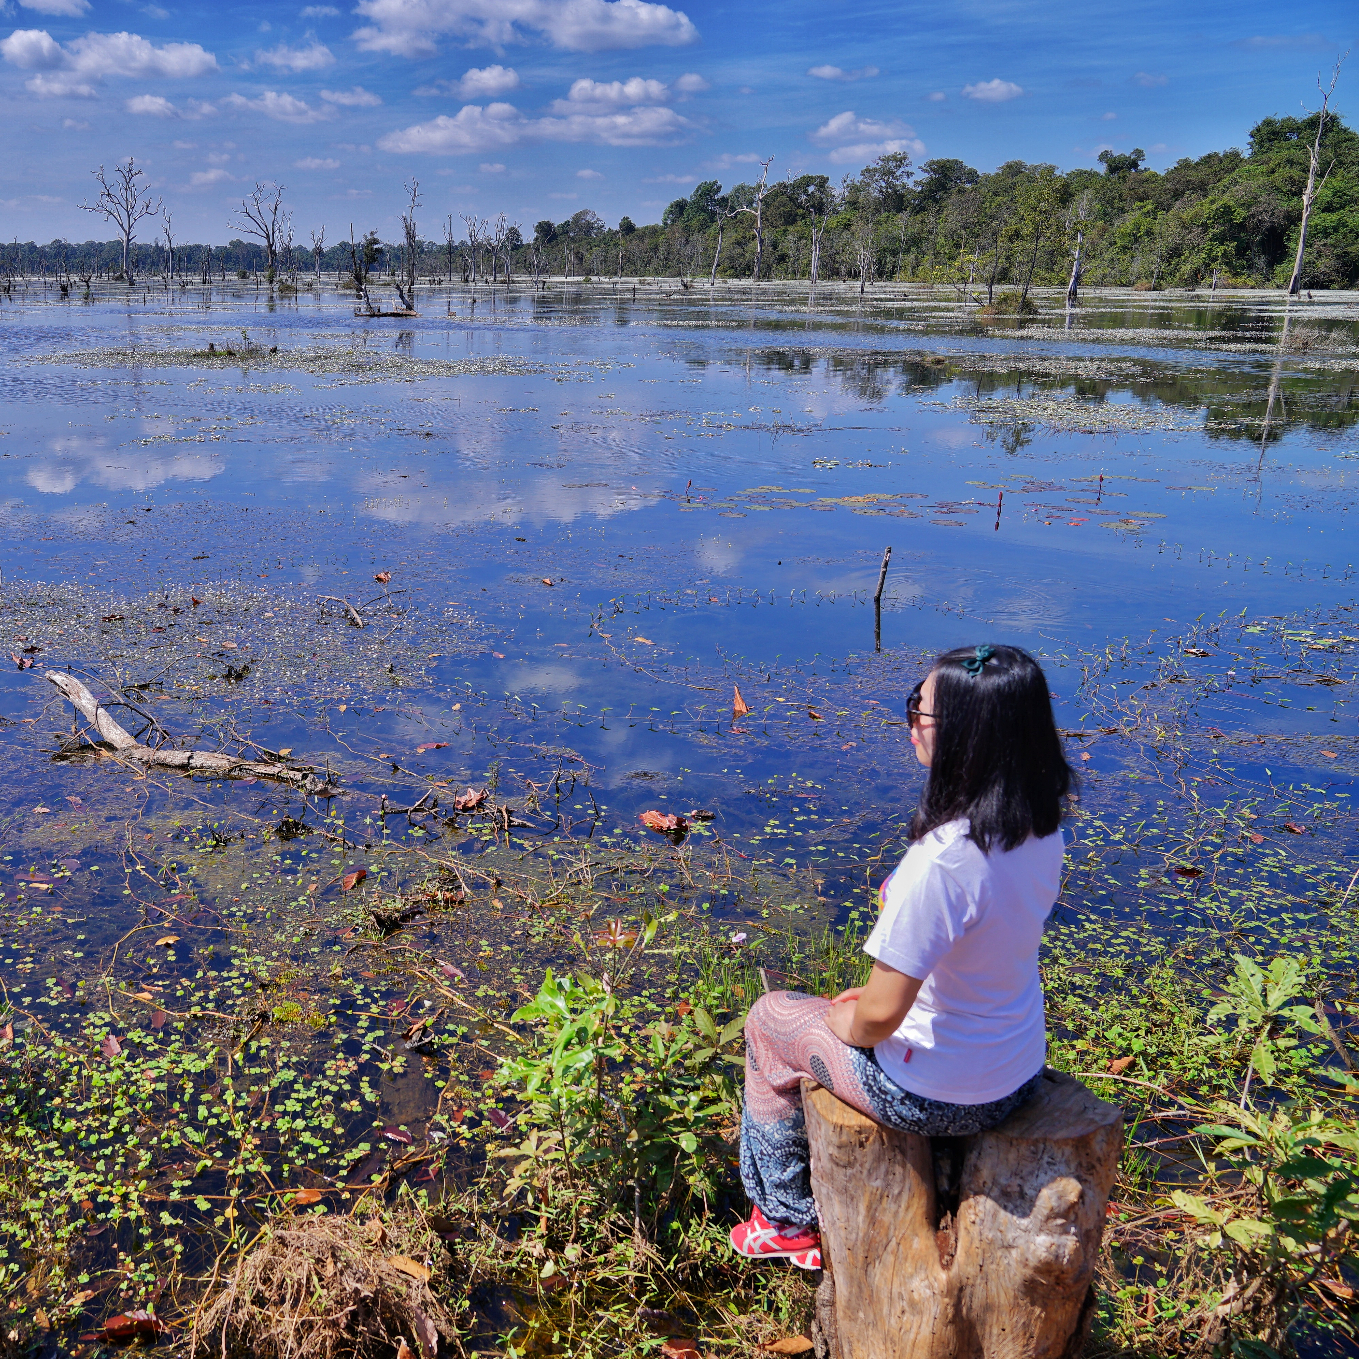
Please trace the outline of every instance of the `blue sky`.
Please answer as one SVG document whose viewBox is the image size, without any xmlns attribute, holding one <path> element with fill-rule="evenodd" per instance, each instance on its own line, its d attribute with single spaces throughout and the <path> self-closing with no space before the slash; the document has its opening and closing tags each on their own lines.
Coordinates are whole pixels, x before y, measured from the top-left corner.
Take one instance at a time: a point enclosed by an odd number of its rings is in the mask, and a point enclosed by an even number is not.
<svg viewBox="0 0 1359 1359">
<path fill-rule="evenodd" d="M 9 132 L 0 191 L 0 234 L 27 240 L 111 235 L 76 206 L 89 192 L 91 167 L 135 155 L 172 211 L 177 239 L 225 241 L 232 204 L 259 178 L 285 183 L 301 242 L 323 222 L 332 242 L 353 227 L 395 234 L 403 180 L 420 179 L 423 235 L 449 214 L 505 212 L 525 226 L 592 206 L 612 225 L 623 213 L 647 223 L 702 177 L 737 184 L 771 154 L 773 176 L 811 171 L 839 178 L 885 150 L 907 149 L 915 160 L 956 156 L 985 171 L 1008 159 L 1091 165 L 1102 148 L 1146 148 L 1153 167 L 1243 142 L 1255 120 L 1316 102 L 1315 76 L 1351 44 L 1359 23 L 1353 0 L 1307 0 L 1284 8 L 1254 0 L 1185 4 L 1177 0 L 1126 0 L 1074 7 L 1015 0 L 965 0 L 951 5 L 813 0 L 665 3 L 636 0 L 347 0 L 337 4 L 149 3 L 144 0 L 0 0 L 0 115 Z M 1359 81 L 1359 55 L 1342 75 L 1336 106 L 1346 112 Z"/>
</svg>

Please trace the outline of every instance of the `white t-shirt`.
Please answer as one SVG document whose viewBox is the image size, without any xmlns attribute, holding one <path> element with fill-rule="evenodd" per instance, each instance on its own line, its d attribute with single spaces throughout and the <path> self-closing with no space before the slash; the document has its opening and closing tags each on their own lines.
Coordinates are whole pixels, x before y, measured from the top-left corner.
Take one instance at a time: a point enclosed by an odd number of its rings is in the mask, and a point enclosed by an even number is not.
<svg viewBox="0 0 1359 1359">
<path fill-rule="evenodd" d="M 959 819 L 937 828 L 912 846 L 880 890 L 881 915 L 864 948 L 870 956 L 909 976 L 924 979 L 917 998 L 896 1032 L 874 1048 L 882 1070 L 908 1092 L 957 1104 L 981 1104 L 1009 1095 L 1044 1065 L 1046 1047 L 1044 1004 L 1037 963 L 1042 927 L 1059 893 L 1064 850 L 1061 832 L 1027 840 L 1011 850 L 985 854 L 967 837 L 968 821 Z"/>
</svg>

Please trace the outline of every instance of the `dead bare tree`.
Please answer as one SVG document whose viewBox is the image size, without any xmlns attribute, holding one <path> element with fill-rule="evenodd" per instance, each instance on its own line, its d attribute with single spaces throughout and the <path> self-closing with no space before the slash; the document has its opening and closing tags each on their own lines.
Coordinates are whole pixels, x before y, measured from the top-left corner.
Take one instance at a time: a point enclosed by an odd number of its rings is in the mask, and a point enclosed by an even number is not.
<svg viewBox="0 0 1359 1359">
<path fill-rule="evenodd" d="M 128 285 L 132 284 L 131 249 L 137 223 L 142 219 L 159 215 L 164 207 L 161 199 L 152 200 L 147 187 L 143 182 L 145 172 L 136 167 L 131 156 L 126 162 L 115 165 L 112 177 L 106 176 L 103 166 L 92 172 L 101 189 L 94 204 L 80 203 L 81 210 L 98 213 L 117 227 L 122 240 L 123 250 L 122 276 Z"/>
<path fill-rule="evenodd" d="M 452 213 L 446 217 L 445 230 L 445 250 L 447 261 L 447 282 L 451 288 L 453 279 L 454 259 L 456 244 L 456 238 Z"/>
<path fill-rule="evenodd" d="M 421 202 L 418 181 L 413 178 L 406 186 L 409 194 L 408 206 L 401 218 L 403 233 L 403 250 L 400 270 L 393 272 L 394 285 L 403 310 L 414 313 L 416 278 L 419 254 L 419 244 L 415 213 Z"/>
<path fill-rule="evenodd" d="M 229 228 L 255 237 L 261 241 L 266 252 L 267 282 L 272 283 L 276 273 L 280 241 L 290 232 L 291 216 L 281 205 L 286 187 L 273 181 L 259 181 L 244 199 L 233 220 L 228 223 Z"/>
<path fill-rule="evenodd" d="M 175 264 L 174 245 L 172 233 L 172 220 L 170 212 L 164 211 L 162 215 L 163 225 L 163 233 L 166 241 L 168 260 L 167 272 L 169 284 L 173 284 L 175 273 Z"/>
<path fill-rule="evenodd" d="M 725 225 L 726 220 L 733 216 L 737 210 L 727 206 L 720 206 L 717 210 L 717 217 L 718 235 L 710 275 L 710 287 L 715 286 L 716 277 L 722 249 Z"/>
<path fill-rule="evenodd" d="M 759 281 L 761 274 L 763 247 L 763 203 L 772 187 L 767 184 L 768 170 L 775 156 L 770 157 L 761 163 L 762 171 L 760 179 L 753 189 L 753 203 L 737 206 L 735 211 L 752 215 L 755 220 L 755 229 L 756 250 L 752 281 Z"/>
<path fill-rule="evenodd" d="M 324 225 L 318 230 L 313 229 L 310 233 L 311 251 L 314 262 L 314 271 L 319 282 L 322 261 L 325 250 L 325 229 Z"/>
<path fill-rule="evenodd" d="M 377 315 L 377 309 L 373 303 L 368 290 L 368 276 L 371 263 L 376 256 L 374 233 L 370 233 L 362 243 L 356 242 L 351 222 L 350 247 L 352 278 L 356 294 L 361 298 L 369 316 Z"/>
<path fill-rule="evenodd" d="M 479 249 L 486 237 L 489 225 L 486 219 L 472 215 L 460 214 L 466 226 L 471 260 L 472 285 L 475 289 L 477 278 L 478 256 Z"/>
<path fill-rule="evenodd" d="M 1089 214 L 1089 191 L 1081 195 L 1073 214 L 1076 236 L 1071 273 L 1066 294 L 1066 305 L 1068 309 L 1074 307 L 1078 300 L 1078 291 L 1082 276 L 1083 226 Z"/>
<path fill-rule="evenodd" d="M 1302 200 L 1302 211 L 1295 262 L 1288 288 L 1288 294 L 1294 296 L 1300 294 L 1308 225 L 1315 197 L 1325 182 L 1334 164 L 1333 160 L 1318 180 L 1322 138 L 1328 115 L 1329 100 L 1335 89 L 1343 62 L 1349 56 L 1347 52 L 1336 61 L 1329 86 L 1323 90 L 1320 75 L 1316 83 L 1323 94 L 1314 142 L 1308 147 L 1309 161 L 1308 177 Z"/>
</svg>

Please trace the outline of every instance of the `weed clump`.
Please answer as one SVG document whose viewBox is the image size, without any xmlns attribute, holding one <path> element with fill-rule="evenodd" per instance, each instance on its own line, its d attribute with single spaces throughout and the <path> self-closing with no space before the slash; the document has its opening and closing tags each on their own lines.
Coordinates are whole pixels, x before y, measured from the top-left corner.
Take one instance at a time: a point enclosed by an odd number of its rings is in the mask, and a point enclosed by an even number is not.
<svg viewBox="0 0 1359 1359">
<path fill-rule="evenodd" d="M 400 1336 L 421 1359 L 434 1359 L 440 1337 L 453 1338 L 454 1320 L 428 1286 L 435 1266 L 430 1257 L 443 1252 L 437 1236 L 419 1211 L 406 1204 L 386 1214 L 361 1217 L 322 1214 L 293 1218 L 284 1225 L 267 1226 L 253 1245 L 241 1252 L 232 1278 L 199 1310 L 190 1341 L 190 1354 L 247 1355 L 268 1359 L 335 1359 L 338 1355 L 390 1357 Z"/>
</svg>

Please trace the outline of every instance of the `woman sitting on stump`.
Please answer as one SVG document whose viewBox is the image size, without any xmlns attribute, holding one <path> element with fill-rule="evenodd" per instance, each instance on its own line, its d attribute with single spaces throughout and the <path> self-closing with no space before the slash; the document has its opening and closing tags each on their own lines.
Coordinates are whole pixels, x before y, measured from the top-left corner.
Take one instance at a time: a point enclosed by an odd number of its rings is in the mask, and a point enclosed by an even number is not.
<svg viewBox="0 0 1359 1359">
<path fill-rule="evenodd" d="M 821 1255 L 799 1081 L 808 1077 L 880 1124 L 926 1136 L 972 1135 L 998 1125 L 1035 1093 L 1046 1053 L 1044 1007 L 1037 963 L 1042 927 L 1059 893 L 1064 847 L 1060 826 L 1066 795 L 1074 783 L 1054 722 L 1046 679 L 1036 661 L 1016 647 L 980 645 L 946 652 L 906 700 L 911 740 L 929 775 L 910 829 L 910 849 L 880 889 L 880 917 L 864 948 L 874 961 L 868 982 L 828 1000 L 791 991 L 766 994 L 752 1007 L 745 1026 L 747 1053 L 740 1168 L 753 1215 L 730 1233 L 736 1251 L 753 1258 L 786 1258 L 803 1269 L 820 1269 Z"/>
</svg>

